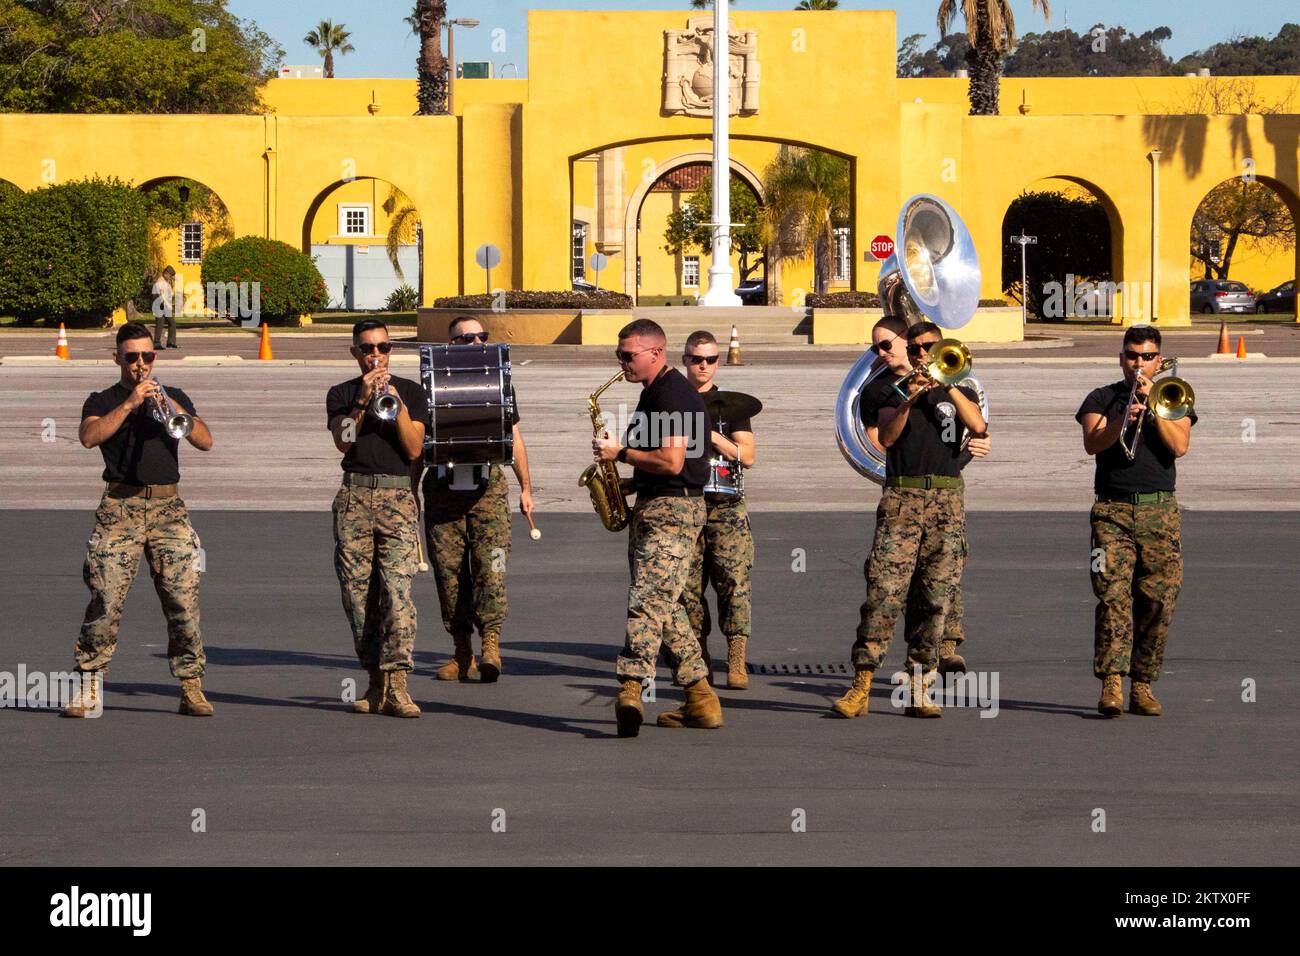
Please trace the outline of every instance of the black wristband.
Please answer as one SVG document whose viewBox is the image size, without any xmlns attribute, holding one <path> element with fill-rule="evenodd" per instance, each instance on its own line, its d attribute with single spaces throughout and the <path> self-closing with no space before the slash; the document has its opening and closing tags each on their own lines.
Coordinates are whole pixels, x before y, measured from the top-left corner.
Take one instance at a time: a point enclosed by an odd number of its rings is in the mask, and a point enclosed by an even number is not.
<svg viewBox="0 0 1300 956">
<path fill-rule="evenodd" d="M 627 463 L 627 456 L 628 448 L 625 446 L 620 448 L 620 449 L 616 456 L 616 460 L 621 463 Z"/>
</svg>

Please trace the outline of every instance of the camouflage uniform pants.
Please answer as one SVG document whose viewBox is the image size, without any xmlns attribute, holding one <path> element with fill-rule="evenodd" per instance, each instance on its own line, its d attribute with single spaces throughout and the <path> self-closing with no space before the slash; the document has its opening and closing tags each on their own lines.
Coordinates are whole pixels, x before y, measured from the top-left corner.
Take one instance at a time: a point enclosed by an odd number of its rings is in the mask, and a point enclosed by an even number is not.
<svg viewBox="0 0 1300 956">
<path fill-rule="evenodd" d="M 1159 677 L 1165 646 L 1183 576 L 1180 537 L 1180 516 L 1176 499 L 1141 505 L 1122 502 L 1096 502 L 1091 510 L 1092 588 L 1098 599 L 1095 615 L 1094 674 L 1100 678 L 1110 674 L 1127 674 L 1136 681 L 1154 682 Z"/>
<path fill-rule="evenodd" d="M 142 551 L 147 559 L 156 592 L 160 598 L 168 629 L 168 660 L 172 676 L 183 679 L 202 677 L 206 662 L 200 631 L 198 592 L 201 563 L 199 542 L 181 498 L 112 498 L 105 495 L 96 512 L 94 529 L 88 543 L 83 578 L 91 593 L 74 654 L 78 671 L 97 671 L 107 666 L 114 655 L 124 602 L 138 570 Z"/>
<path fill-rule="evenodd" d="M 506 582 L 506 565 L 511 545 L 511 527 L 507 483 L 501 468 L 493 464 L 486 487 L 474 492 L 451 491 L 445 482 L 438 483 L 436 471 L 431 471 L 424 481 L 424 516 L 430 562 L 436 579 L 443 625 L 454 638 L 470 638 L 477 624 L 480 635 L 491 633 L 499 635 L 508 613 Z"/>
<path fill-rule="evenodd" d="M 967 537 L 963 531 L 960 552 L 958 556 L 957 585 L 953 588 L 945 610 L 944 631 L 941 640 L 951 640 L 958 645 L 964 642 L 964 603 L 961 582 L 965 566 L 969 559 L 969 546 Z M 905 629 L 910 630 L 915 622 L 918 611 L 918 590 L 920 586 L 920 577 L 915 576 L 909 591 L 905 619 Z"/>
<path fill-rule="evenodd" d="M 392 671 L 413 669 L 412 653 L 417 629 L 416 610 L 410 594 L 417 563 L 418 516 L 415 498 L 409 488 L 372 488 L 344 485 L 333 500 L 335 552 L 334 562 L 341 589 L 343 607 L 351 626 L 356 654 L 363 667 Z"/>
<path fill-rule="evenodd" d="M 914 614 L 906 629 L 908 669 L 932 670 L 937 664 L 939 645 L 943 637 L 946 608 L 953 593 L 959 588 L 965 537 L 965 512 L 961 489 L 911 489 L 886 487 L 878 507 L 873 548 L 864 568 L 868 587 L 852 652 L 853 665 L 879 668 L 885 659 L 899 614 L 903 612 L 910 596 Z"/>
<path fill-rule="evenodd" d="M 625 645 L 617 661 L 616 674 L 621 678 L 654 678 L 656 655 L 664 642 L 678 662 L 677 677 L 685 685 L 707 676 L 699 646 L 688 617 L 685 595 L 695 550 L 707 517 L 703 498 L 659 497 L 636 503 L 629 527 L 629 563 L 632 581 L 629 588 Z"/>
<path fill-rule="evenodd" d="M 706 501 L 707 517 L 705 526 L 696 548 L 690 572 L 690 584 L 684 593 L 690 627 L 702 643 L 707 639 L 712 627 L 706 591 L 711 582 L 717 597 L 721 629 L 726 638 L 748 637 L 751 632 L 751 576 L 754 559 L 754 545 L 744 497 Z"/>
</svg>

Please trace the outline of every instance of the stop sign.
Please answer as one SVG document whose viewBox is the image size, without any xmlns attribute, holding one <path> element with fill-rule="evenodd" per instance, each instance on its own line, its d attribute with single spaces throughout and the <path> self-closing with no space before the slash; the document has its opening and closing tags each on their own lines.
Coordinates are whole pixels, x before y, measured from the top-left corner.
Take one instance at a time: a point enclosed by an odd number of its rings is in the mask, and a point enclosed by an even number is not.
<svg viewBox="0 0 1300 956">
<path fill-rule="evenodd" d="M 875 258 L 879 260 L 887 259 L 894 252 L 895 246 L 894 240 L 888 236 L 884 235 L 879 235 L 873 239 L 870 245 L 870 251 Z"/>
</svg>

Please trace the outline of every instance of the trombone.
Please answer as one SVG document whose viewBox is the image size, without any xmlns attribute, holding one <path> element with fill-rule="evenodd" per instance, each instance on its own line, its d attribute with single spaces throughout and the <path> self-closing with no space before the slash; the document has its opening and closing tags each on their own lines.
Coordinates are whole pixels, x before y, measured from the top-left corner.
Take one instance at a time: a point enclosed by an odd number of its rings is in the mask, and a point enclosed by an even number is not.
<svg viewBox="0 0 1300 956">
<path fill-rule="evenodd" d="M 1152 377 L 1153 381 L 1146 405 L 1132 424 L 1127 421 L 1127 410 L 1134 402 L 1138 388 L 1138 380 L 1136 376 L 1125 407 L 1126 422 L 1120 436 L 1120 446 L 1129 461 L 1135 460 L 1147 411 L 1162 419 L 1173 421 L 1186 417 L 1194 409 L 1195 393 L 1191 385 L 1185 380 L 1177 377 L 1177 358 L 1163 359 Z M 1175 374 L 1159 381 L 1154 381 L 1155 376 L 1172 369 Z M 1132 438 L 1128 437 L 1131 426 L 1133 430 Z"/>
<path fill-rule="evenodd" d="M 892 387 L 904 400 L 908 399 L 907 385 L 912 378 L 924 372 L 931 380 L 940 385 L 951 386 L 971 376 L 973 362 L 969 349 L 964 343 L 954 338 L 947 338 L 934 343 L 928 351 L 928 359 L 925 364 L 916 366 Z"/>
</svg>

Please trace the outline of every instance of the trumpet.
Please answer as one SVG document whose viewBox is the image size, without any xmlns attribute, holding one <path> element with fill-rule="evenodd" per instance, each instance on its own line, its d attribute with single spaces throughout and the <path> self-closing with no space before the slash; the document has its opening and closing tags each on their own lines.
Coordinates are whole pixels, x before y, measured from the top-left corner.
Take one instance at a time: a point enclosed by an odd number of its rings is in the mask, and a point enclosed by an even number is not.
<svg viewBox="0 0 1300 956">
<path fill-rule="evenodd" d="M 393 421 L 397 418 L 400 408 L 400 401 L 392 392 L 388 381 L 389 376 L 385 375 L 383 385 L 383 391 L 377 392 L 370 402 L 369 412 L 381 421 Z M 379 360 L 377 356 L 371 359 L 372 369 L 378 367 Z"/>
<path fill-rule="evenodd" d="M 1136 398 L 1139 382 L 1136 376 L 1125 407 L 1126 420 L 1119 439 L 1120 446 L 1129 461 L 1135 459 L 1147 411 L 1160 418 L 1172 421 L 1185 417 L 1194 410 L 1195 396 L 1193 388 L 1188 382 L 1176 376 L 1177 358 L 1168 358 L 1161 361 L 1152 378 L 1166 371 L 1173 370 L 1175 374 L 1157 382 L 1153 381 L 1146 405 L 1133 423 L 1127 422 L 1127 411 Z M 1133 431 L 1131 439 L 1128 434 L 1131 426 Z"/>
<path fill-rule="evenodd" d="M 928 361 L 923 365 L 919 365 L 892 386 L 906 401 L 908 397 L 907 386 L 911 379 L 923 372 L 935 383 L 947 386 L 954 385 L 970 376 L 973 364 L 969 349 L 965 344 L 954 338 L 946 338 L 932 345 L 928 351 Z"/>
<path fill-rule="evenodd" d="M 158 391 L 152 398 L 150 405 L 150 412 L 153 418 L 162 424 L 169 437 L 178 440 L 186 437 L 192 432 L 194 423 L 193 417 L 186 412 L 178 410 L 161 384 L 158 382 Z"/>
</svg>

